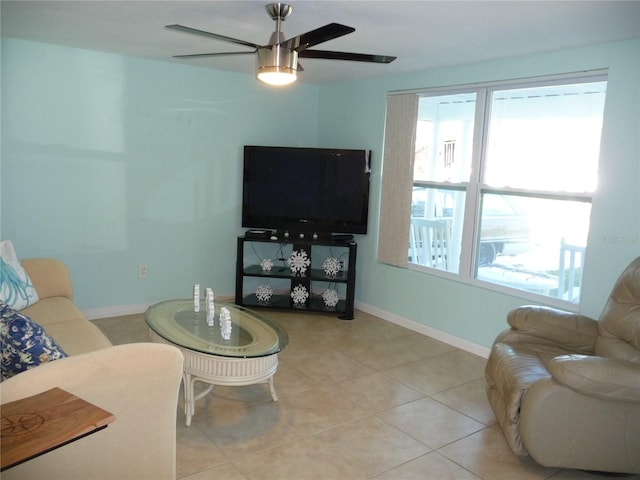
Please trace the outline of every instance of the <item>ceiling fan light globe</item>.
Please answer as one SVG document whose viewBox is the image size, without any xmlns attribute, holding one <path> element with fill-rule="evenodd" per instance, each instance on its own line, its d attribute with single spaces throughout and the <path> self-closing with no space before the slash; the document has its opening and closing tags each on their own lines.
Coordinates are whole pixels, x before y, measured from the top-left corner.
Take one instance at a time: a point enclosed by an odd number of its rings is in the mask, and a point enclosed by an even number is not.
<svg viewBox="0 0 640 480">
<path fill-rule="evenodd" d="M 296 81 L 297 78 L 296 71 L 283 67 L 273 66 L 275 67 L 266 67 L 259 69 L 257 76 L 259 80 L 269 85 L 280 86 L 288 85 Z"/>
</svg>

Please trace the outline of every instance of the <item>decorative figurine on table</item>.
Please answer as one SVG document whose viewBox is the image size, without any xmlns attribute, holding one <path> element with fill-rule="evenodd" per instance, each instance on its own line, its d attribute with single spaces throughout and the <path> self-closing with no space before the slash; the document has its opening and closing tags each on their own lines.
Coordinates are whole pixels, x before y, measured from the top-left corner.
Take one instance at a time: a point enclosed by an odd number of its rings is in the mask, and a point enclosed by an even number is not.
<svg viewBox="0 0 640 480">
<path fill-rule="evenodd" d="M 205 302 L 207 317 L 207 324 L 212 327 L 214 324 L 215 309 L 214 304 L 214 294 L 211 288 L 206 288 L 205 292 Z"/>
<path fill-rule="evenodd" d="M 200 287 L 199 283 L 194 285 L 193 296 L 193 304 L 194 312 L 199 312 L 200 310 Z"/>
<path fill-rule="evenodd" d="M 225 340 L 229 340 L 231 335 L 232 327 L 231 320 L 231 316 L 229 310 L 225 307 L 220 308 L 220 325 L 221 335 Z"/>
</svg>

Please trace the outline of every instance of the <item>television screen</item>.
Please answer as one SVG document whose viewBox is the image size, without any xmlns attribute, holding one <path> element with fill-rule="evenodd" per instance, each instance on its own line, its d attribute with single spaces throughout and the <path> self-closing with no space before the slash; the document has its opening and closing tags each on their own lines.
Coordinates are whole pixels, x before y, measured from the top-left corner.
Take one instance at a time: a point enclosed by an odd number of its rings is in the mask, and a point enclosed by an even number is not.
<svg viewBox="0 0 640 480">
<path fill-rule="evenodd" d="M 244 146 L 244 157 L 242 227 L 265 228 L 294 233 L 348 233 L 365 234 L 367 229 L 370 165 L 370 152 L 365 150 L 253 146 Z"/>
</svg>

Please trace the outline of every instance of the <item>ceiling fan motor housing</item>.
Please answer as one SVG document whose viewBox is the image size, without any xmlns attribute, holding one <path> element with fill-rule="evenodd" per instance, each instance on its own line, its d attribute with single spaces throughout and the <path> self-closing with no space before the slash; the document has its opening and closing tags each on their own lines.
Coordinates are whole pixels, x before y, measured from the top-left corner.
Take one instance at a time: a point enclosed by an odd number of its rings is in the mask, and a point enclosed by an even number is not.
<svg viewBox="0 0 640 480">
<path fill-rule="evenodd" d="M 277 44 L 275 45 L 262 47 L 257 49 L 257 75 L 266 74 L 278 74 L 284 73 L 292 75 L 293 80 L 295 81 L 298 62 L 298 52 L 282 45 Z"/>
</svg>

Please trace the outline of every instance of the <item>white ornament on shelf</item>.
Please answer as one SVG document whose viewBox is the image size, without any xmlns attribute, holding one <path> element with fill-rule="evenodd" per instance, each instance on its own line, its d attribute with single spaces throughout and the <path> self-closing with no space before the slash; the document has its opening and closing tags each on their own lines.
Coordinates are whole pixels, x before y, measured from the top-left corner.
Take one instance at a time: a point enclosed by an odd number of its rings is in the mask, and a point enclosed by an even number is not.
<svg viewBox="0 0 640 480">
<path fill-rule="evenodd" d="M 294 250 L 291 254 L 287 261 L 287 263 L 292 273 L 295 274 L 304 275 L 311 262 L 308 257 L 307 252 L 303 250 L 297 251 Z"/>
<path fill-rule="evenodd" d="M 302 285 L 298 285 L 291 291 L 290 295 L 293 300 L 295 306 L 303 306 L 308 298 L 309 294 L 306 288 Z"/>
<path fill-rule="evenodd" d="M 331 309 L 335 308 L 338 303 L 339 299 L 339 297 L 337 291 L 332 289 L 328 289 L 323 292 L 322 297 L 324 302 L 326 306 L 327 307 Z"/>
<path fill-rule="evenodd" d="M 273 262 L 272 259 L 266 258 L 259 263 L 263 272 L 270 272 L 273 266 Z"/>
<path fill-rule="evenodd" d="M 261 303 L 268 303 L 271 298 L 273 294 L 273 290 L 270 285 L 265 284 L 261 284 L 257 287 L 256 294 L 257 299 Z"/>
<path fill-rule="evenodd" d="M 323 265 L 323 269 L 327 277 L 336 277 L 338 273 L 342 270 L 342 266 L 339 259 L 329 257 L 324 260 Z"/>
</svg>

